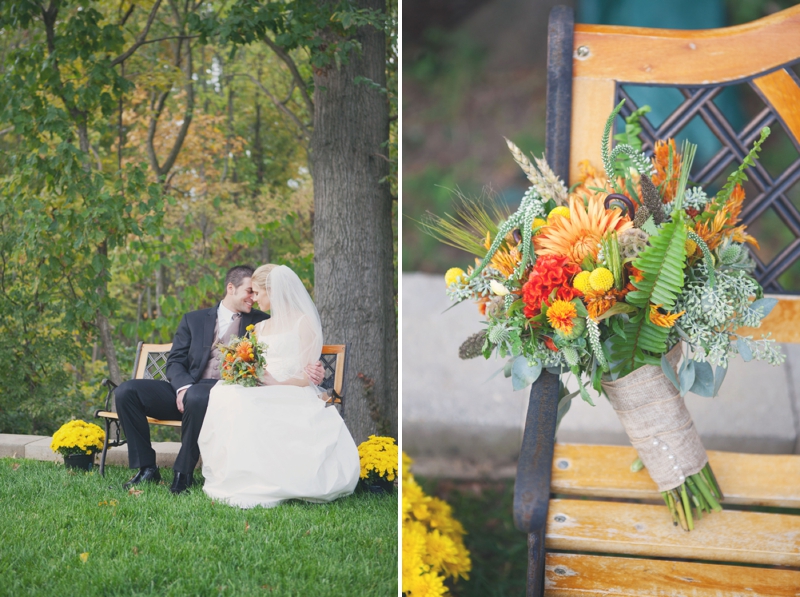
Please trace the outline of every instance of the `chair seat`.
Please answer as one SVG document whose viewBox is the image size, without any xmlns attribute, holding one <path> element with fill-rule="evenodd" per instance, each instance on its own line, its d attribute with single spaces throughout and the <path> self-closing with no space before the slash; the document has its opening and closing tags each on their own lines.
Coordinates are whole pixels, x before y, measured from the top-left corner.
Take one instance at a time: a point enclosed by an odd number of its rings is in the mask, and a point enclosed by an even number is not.
<svg viewBox="0 0 800 597">
<path fill-rule="evenodd" d="M 147 417 L 148 423 L 158 425 L 176 427 L 181 427 L 182 423 L 181 421 L 173 420 L 161 420 L 149 417 Z M 118 413 L 111 411 L 107 411 L 97 410 L 94 417 L 109 418 L 107 419 L 119 420 Z"/>
<path fill-rule="evenodd" d="M 694 597 L 710 597 L 746 595 L 750 597 L 795 597 L 800 586 L 800 571 L 700 563 L 693 562 L 556 553 L 547 553 L 545 567 L 545 596 L 550 597 L 563 597 L 579 595 L 583 597 L 606 597 L 611 594 L 623 597 L 639 597 L 659 595 L 690 595 Z"/>
</svg>

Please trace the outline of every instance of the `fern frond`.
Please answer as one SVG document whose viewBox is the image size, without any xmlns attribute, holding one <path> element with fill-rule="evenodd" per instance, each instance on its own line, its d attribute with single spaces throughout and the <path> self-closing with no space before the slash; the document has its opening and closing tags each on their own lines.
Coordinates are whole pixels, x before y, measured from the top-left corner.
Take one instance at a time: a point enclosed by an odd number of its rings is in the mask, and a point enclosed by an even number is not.
<svg viewBox="0 0 800 597">
<path fill-rule="evenodd" d="M 686 234 L 683 212 L 675 212 L 673 221 L 663 225 L 656 235 L 649 237 L 649 245 L 632 264 L 643 273 L 643 279 L 633 283 L 637 290 L 629 292 L 626 297 L 626 302 L 644 309 L 651 303 L 664 305 L 665 309 L 670 310 L 674 308 L 676 298 L 680 294 L 684 284 L 684 269 L 686 258 L 685 244 Z"/>
<path fill-rule="evenodd" d="M 656 357 L 650 355 L 660 355 L 666 352 L 666 345 L 670 329 L 657 326 L 650 322 L 646 310 L 642 310 L 624 325 L 624 335 L 616 334 L 611 337 L 611 351 L 612 359 L 615 363 L 613 370 L 621 376 L 626 375 L 641 365 L 650 364 Z M 645 351 L 652 354 L 646 356 Z"/>
</svg>

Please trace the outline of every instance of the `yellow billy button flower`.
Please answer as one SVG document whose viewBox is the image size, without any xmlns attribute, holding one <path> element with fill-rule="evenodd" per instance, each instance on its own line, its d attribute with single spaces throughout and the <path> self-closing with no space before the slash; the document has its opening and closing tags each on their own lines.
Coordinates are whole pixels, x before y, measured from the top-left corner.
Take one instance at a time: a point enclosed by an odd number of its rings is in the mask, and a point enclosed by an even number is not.
<svg viewBox="0 0 800 597">
<path fill-rule="evenodd" d="M 685 242 L 685 250 L 687 257 L 691 257 L 697 250 L 698 246 L 696 242 L 689 237 Z"/>
<path fill-rule="evenodd" d="M 505 296 L 511 293 L 504 285 L 499 282 L 495 280 L 491 280 L 490 287 L 493 293 L 498 296 Z"/>
<path fill-rule="evenodd" d="M 255 326 L 251 324 L 246 327 L 246 331 L 253 331 Z"/>
<path fill-rule="evenodd" d="M 548 223 L 552 223 L 556 217 L 564 217 L 568 219 L 570 218 L 570 209 L 566 206 L 559 206 L 550 211 L 547 219 Z"/>
<path fill-rule="evenodd" d="M 535 218 L 532 223 L 532 230 L 537 230 L 533 235 L 537 235 L 542 232 L 541 228 L 547 225 L 547 221 L 542 218 Z"/>
<path fill-rule="evenodd" d="M 589 283 L 592 289 L 596 291 L 608 291 L 614 284 L 614 277 L 609 269 L 602 267 L 598 267 L 589 275 Z"/>
<path fill-rule="evenodd" d="M 455 267 L 448 270 L 445 275 L 445 282 L 448 287 L 459 282 L 462 278 L 466 276 L 465 272 L 460 268 Z"/>
<path fill-rule="evenodd" d="M 587 271 L 582 271 L 577 274 L 573 280 L 573 287 L 579 291 L 584 294 L 592 290 L 589 280 L 591 272 Z"/>
</svg>

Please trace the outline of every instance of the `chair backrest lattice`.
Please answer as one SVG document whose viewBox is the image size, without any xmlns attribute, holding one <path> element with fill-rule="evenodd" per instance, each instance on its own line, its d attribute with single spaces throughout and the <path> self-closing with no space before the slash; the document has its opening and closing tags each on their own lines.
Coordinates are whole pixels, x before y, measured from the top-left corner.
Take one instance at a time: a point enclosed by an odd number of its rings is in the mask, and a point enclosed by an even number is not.
<svg viewBox="0 0 800 597">
<path fill-rule="evenodd" d="M 172 344 L 145 344 L 141 341 L 138 346 L 134 366 L 132 379 L 146 379 L 167 380 L 166 373 L 166 364 Z M 320 359 L 324 369 L 324 379 L 320 386 L 327 390 L 335 390 L 338 397 L 343 398 L 345 387 L 346 345 L 324 345 Z"/>
<path fill-rule="evenodd" d="M 646 116 L 641 119 L 643 150 L 652 156 L 655 140 L 678 136 L 690 123 L 700 119 L 720 142 L 721 148 L 704 163 L 694 163 L 691 179 L 704 186 L 726 176 L 741 163 L 760 134 L 762 127 L 769 126 L 775 134 L 777 127 L 782 127 L 799 150 L 800 144 L 779 113 L 762 95 L 755 81 L 764 77 L 751 77 L 743 83 L 752 87 L 766 104 L 749 122 L 737 129 L 715 101 L 726 86 L 688 88 L 676 87 L 684 101 L 656 127 Z M 773 176 L 759 159 L 748 171 L 749 185 L 748 199 L 742 209 L 741 220 L 743 224 L 752 225 L 771 208 L 791 234 L 791 239 L 783 239 L 784 248 L 774 251 L 753 251 L 756 265 L 755 276 L 767 292 L 778 293 L 800 290 L 800 274 L 794 284 L 790 275 L 783 278 L 789 284 L 783 285 L 781 279 L 800 259 L 800 203 L 794 195 L 800 196 L 800 187 L 794 188 L 800 179 L 800 152 L 777 176 Z M 627 117 L 639 107 L 625 84 L 617 83 L 616 101 L 625 100 L 621 113 L 621 117 Z M 776 71 L 798 88 L 798 100 L 800 103 L 800 80 L 790 68 Z"/>
<path fill-rule="evenodd" d="M 686 127 L 703 125 L 720 141 L 721 148 L 703 162 L 696 159 L 691 178 L 696 184 L 718 187 L 727 175 L 740 164 L 765 125 L 774 131 L 755 166 L 747 169 L 746 199 L 740 217 L 762 241 L 762 248 L 755 250 L 756 277 L 768 293 L 779 294 L 800 292 L 800 82 L 798 66 L 800 50 L 796 35 L 800 24 L 800 5 L 751 23 L 715 30 L 672 30 L 596 25 L 574 24 L 571 8 L 558 7 L 551 13 L 548 70 L 547 158 L 558 174 L 573 183 L 579 178 L 579 162 L 586 159 L 596 168 L 602 167 L 599 142 L 606 117 L 620 100 L 626 99 L 620 116 L 629 116 L 638 106 L 636 88 L 657 87 L 682 98 L 659 124 L 645 116 L 641 121 L 643 149 L 651 155 L 655 140 L 687 134 Z M 747 108 L 751 118 L 739 125 L 722 108 L 721 94 L 729 87 L 737 88 L 740 97 L 748 96 Z M 777 169 L 766 163 L 770 151 L 781 153 Z"/>
</svg>

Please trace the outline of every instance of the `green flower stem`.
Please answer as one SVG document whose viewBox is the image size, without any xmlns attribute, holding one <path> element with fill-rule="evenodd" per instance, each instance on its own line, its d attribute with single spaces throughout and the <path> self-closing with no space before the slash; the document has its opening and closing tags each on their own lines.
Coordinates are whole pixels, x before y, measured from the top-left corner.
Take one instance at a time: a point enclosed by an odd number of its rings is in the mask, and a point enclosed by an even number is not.
<svg viewBox="0 0 800 597">
<path fill-rule="evenodd" d="M 675 504 L 681 526 L 685 531 L 689 530 L 684 510 L 682 504 L 681 498 L 678 492 L 674 488 L 671 491 L 672 498 Z"/>
<path fill-rule="evenodd" d="M 696 503 L 699 515 L 701 510 L 704 510 L 710 512 L 710 508 L 701 493 L 692 479 L 689 476 L 686 480 L 686 483 Z M 698 518 L 702 517 L 700 515 Z"/>
<path fill-rule="evenodd" d="M 721 506 L 713 496 L 707 483 L 704 476 L 700 473 L 691 476 L 693 480 L 697 485 L 700 491 L 713 510 L 718 512 L 722 510 Z"/>
<path fill-rule="evenodd" d="M 713 489 L 715 493 L 715 496 L 719 498 L 719 500 L 724 500 L 724 496 L 721 490 L 709 462 L 702 470 L 703 475 L 705 476 L 711 489 Z"/>
<path fill-rule="evenodd" d="M 675 510 L 674 504 L 671 499 L 671 494 L 668 492 L 661 492 L 662 497 L 664 500 L 669 510 L 675 526 L 679 524 L 677 513 Z"/>
<path fill-rule="evenodd" d="M 691 510 L 685 484 L 680 486 L 681 492 L 681 496 L 689 530 L 693 530 L 694 526 L 692 517 Z"/>
</svg>

